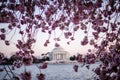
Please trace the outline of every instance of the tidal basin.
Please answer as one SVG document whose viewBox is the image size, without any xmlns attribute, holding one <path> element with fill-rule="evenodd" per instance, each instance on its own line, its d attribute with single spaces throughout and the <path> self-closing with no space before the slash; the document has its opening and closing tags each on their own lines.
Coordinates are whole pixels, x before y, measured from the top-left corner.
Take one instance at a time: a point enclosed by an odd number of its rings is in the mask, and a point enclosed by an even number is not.
<svg viewBox="0 0 120 80">
<path fill-rule="evenodd" d="M 92 79 L 95 75 L 96 76 L 94 72 L 92 70 L 98 66 L 99 66 L 100 63 L 98 62 L 94 63 L 96 64 L 91 64 L 90 66 L 90 70 L 89 68 L 88 70 L 86 66 L 81 66 L 84 64 L 80 63 L 74 63 L 68 64 L 69 63 L 54 64 L 48 64 L 48 68 L 46 69 L 42 69 L 41 72 L 45 74 L 46 80 L 94 80 Z M 26 66 L 26 67 L 26 71 L 30 71 L 32 75 L 32 80 L 37 80 L 36 75 L 37 74 L 41 73 L 40 72 L 36 65 L 36 64 L 32 64 L 34 65 L 28 66 Z M 23 66 L 20 68 L 18 68 L 12 71 L 14 72 L 16 76 L 20 76 L 20 72 L 21 74 L 25 69 L 24 69 L 25 67 Z M 79 66 L 78 71 L 79 72 L 75 72 L 73 68 L 73 66 L 76 64 Z M 3 72 L 0 72 L 0 79 L 2 79 L 5 75 L 6 74 L 4 70 Z M 0 68 L 4 67 L 2 65 L 1 64 Z M 37 65 L 41 65 L 39 64 L 37 64 Z"/>
</svg>

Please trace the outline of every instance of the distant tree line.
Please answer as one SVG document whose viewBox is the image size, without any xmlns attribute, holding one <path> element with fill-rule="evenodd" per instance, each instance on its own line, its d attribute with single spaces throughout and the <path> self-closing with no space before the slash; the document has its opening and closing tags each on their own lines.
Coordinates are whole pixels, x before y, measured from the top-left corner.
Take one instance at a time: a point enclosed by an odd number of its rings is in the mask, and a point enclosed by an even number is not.
<svg viewBox="0 0 120 80">
<path fill-rule="evenodd" d="M 15 62 L 14 61 L 19 60 L 23 57 L 17 57 L 15 54 L 13 55 L 9 58 L 4 56 L 4 54 L 0 52 L 0 65 L 11 65 Z M 34 63 L 41 63 L 45 61 L 49 61 L 50 60 L 48 56 L 42 56 L 42 58 L 41 59 L 36 57 L 33 55 L 32 54 L 33 62 Z"/>
<path fill-rule="evenodd" d="M 75 60 L 79 62 L 83 62 L 83 63 L 91 64 L 91 63 L 95 63 L 97 61 L 97 58 L 95 54 L 91 53 L 86 54 L 84 57 L 82 54 L 77 54 L 77 55 L 74 55 L 69 58 L 71 61 L 75 61 Z M 99 60 L 99 59 L 98 60 Z"/>
<path fill-rule="evenodd" d="M 82 60 L 83 56 L 82 54 L 76 54 L 78 55 L 74 55 L 69 58 L 72 62 L 73 61 L 77 60 L 78 61 L 79 59 L 79 63 L 80 62 L 84 61 Z"/>
<path fill-rule="evenodd" d="M 76 56 L 74 55 L 69 58 L 71 61 L 75 61 L 76 60 Z"/>
</svg>

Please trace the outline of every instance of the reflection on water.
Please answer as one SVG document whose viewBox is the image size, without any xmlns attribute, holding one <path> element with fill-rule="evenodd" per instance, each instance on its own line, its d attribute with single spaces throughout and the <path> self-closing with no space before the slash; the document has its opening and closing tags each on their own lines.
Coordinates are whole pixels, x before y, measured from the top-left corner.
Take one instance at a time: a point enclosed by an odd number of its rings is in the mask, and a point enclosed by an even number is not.
<svg viewBox="0 0 120 80">
<path fill-rule="evenodd" d="M 83 64 L 78 64 L 79 66 L 78 72 L 74 72 L 73 67 L 75 64 L 48 64 L 48 68 L 40 71 L 45 74 L 46 74 L 46 80 L 92 80 L 90 79 L 92 75 L 93 77 L 94 73 L 92 71 L 93 67 L 94 69 L 97 65 L 98 66 L 99 63 L 95 63 L 97 64 L 93 64 L 89 67 L 91 68 L 89 71 L 85 66 L 81 67 L 82 65 Z M 36 74 L 40 73 L 39 69 L 37 68 L 35 64 L 34 65 L 28 66 L 27 65 L 26 70 L 31 72 L 32 74 L 32 80 L 37 80 L 36 75 Z M 24 66 L 18 69 L 14 70 L 14 72 L 18 77 L 19 75 L 19 74 L 25 70 L 25 67 Z M 6 72 L 0 72 L 0 79 L 2 79 L 4 77 L 5 73 Z M 1 65 L 0 67 L 2 67 Z"/>
</svg>

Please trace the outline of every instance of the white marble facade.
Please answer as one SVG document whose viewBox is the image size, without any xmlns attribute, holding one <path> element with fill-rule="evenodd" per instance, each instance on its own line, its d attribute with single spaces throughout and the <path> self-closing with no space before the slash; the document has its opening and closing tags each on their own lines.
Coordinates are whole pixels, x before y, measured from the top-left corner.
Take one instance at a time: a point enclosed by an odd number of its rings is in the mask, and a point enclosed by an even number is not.
<svg viewBox="0 0 120 80">
<path fill-rule="evenodd" d="M 68 52 L 66 51 L 61 47 L 57 47 L 53 49 L 51 53 L 50 51 L 49 58 L 50 56 L 50 60 L 57 61 L 64 61 L 68 60 L 68 56 L 69 56 Z"/>
</svg>

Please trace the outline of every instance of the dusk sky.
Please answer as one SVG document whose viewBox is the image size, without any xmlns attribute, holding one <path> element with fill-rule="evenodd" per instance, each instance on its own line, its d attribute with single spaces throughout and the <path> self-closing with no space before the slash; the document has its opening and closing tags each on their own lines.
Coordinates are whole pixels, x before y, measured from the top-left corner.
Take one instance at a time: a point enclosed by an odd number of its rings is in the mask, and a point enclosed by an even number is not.
<svg viewBox="0 0 120 80">
<path fill-rule="evenodd" d="M 75 40 L 70 43 L 70 45 L 67 44 L 67 42 L 71 40 L 68 39 L 68 40 L 64 38 L 64 34 L 62 34 L 61 38 L 60 36 L 61 41 L 58 42 L 62 48 L 63 48 L 67 51 L 72 55 L 77 54 L 75 53 L 79 53 L 84 54 L 88 52 L 88 49 L 92 48 L 92 49 L 94 48 L 89 45 L 85 46 L 81 46 L 81 43 L 80 45 L 82 38 L 83 40 L 84 35 L 83 31 L 80 31 L 80 30 L 76 32 L 75 35 Z M 35 36 L 36 40 L 37 40 L 35 44 L 33 45 L 33 49 L 35 52 L 35 54 L 33 55 L 39 56 L 43 53 L 51 52 L 55 47 L 54 34 L 51 35 L 50 42 L 47 47 L 44 47 L 44 44 L 45 42 L 48 38 L 48 34 L 46 33 L 42 33 L 41 30 L 38 30 L 37 36 Z M 14 33 L 14 36 L 11 41 L 12 43 L 9 45 L 11 46 L 6 46 L 4 42 L 5 41 L 0 41 L 0 52 L 6 53 L 4 54 L 8 56 L 9 56 L 15 52 L 18 51 L 18 50 L 15 45 L 16 44 L 12 44 L 15 43 L 16 43 L 17 39 L 20 39 L 21 37 L 18 33 L 17 29 L 15 33 L 15 30 L 12 31 L 14 32 L 10 32 L 6 38 L 9 40 Z M 61 36 L 61 31 L 57 30 L 54 32 L 56 32 L 56 36 L 57 38 L 60 34 Z M 7 27 L 7 25 L 2 23 L 0 24 L 0 28 Z"/>
<path fill-rule="evenodd" d="M 83 46 L 82 47 L 81 42 L 84 37 L 85 36 L 87 36 L 83 33 L 85 32 L 79 29 L 75 34 L 75 40 L 70 43 L 70 45 L 67 44 L 68 41 L 70 41 L 70 39 L 65 39 L 64 34 L 64 32 L 61 37 L 60 37 L 61 41 L 58 41 L 58 42 L 62 48 L 63 48 L 67 51 L 72 55 L 79 53 L 84 54 L 88 52 L 88 49 L 92 49 L 93 50 L 94 48 L 88 44 L 89 45 Z M 61 34 L 62 33 L 59 29 L 55 30 L 56 35 L 54 35 L 54 33 L 53 31 L 50 39 L 50 45 L 49 43 L 47 47 L 44 47 L 44 44 L 45 42 L 48 38 L 48 33 L 42 33 L 40 29 L 39 29 L 37 34 L 38 35 L 34 36 L 36 40 L 36 42 L 33 46 L 33 50 L 35 51 L 35 55 L 38 56 L 39 56 L 43 53 L 51 52 L 53 48 L 54 50 L 55 46 L 55 42 L 54 39 L 56 36 L 56 38 L 60 36 Z M 7 33 L 6 39 L 9 40 L 11 39 L 11 43 L 10 46 L 6 46 L 4 42 L 5 41 L 0 40 L 0 52 L 5 53 L 5 55 L 10 55 L 16 52 L 17 51 L 19 51 L 16 47 L 14 43 L 16 43 L 18 39 L 21 39 L 21 36 L 17 33 L 19 33 L 17 28 L 16 31 L 14 28 L 11 32 Z M 93 33 L 90 23 L 87 24 L 89 25 L 86 25 L 88 28 L 87 32 L 88 31 L 87 35 L 89 39 L 89 40 L 91 39 L 89 38 L 94 39 L 92 35 L 91 37 L 92 31 Z M 0 23 L 0 29 L 3 28 L 7 27 L 8 24 L 2 23 Z M 43 12 L 41 10 L 37 10 L 37 6 L 36 9 L 36 10 L 34 14 L 39 14 L 39 12 Z M 72 28 L 73 31 L 73 27 L 74 27 L 76 26 L 72 25 L 72 22 L 70 26 L 69 24 L 69 28 Z M 104 1 L 103 5 L 104 7 L 106 3 Z M 103 34 L 99 34 L 103 37 L 105 35 Z M 120 18 L 118 18 L 117 21 L 120 21 Z M 115 17 L 114 19 L 114 15 L 112 19 L 113 19 L 114 22 Z M 22 27 L 23 29 L 25 25 L 23 25 Z M 59 11 L 60 14 L 63 12 Z M 45 16 L 44 14 L 43 17 Z"/>
</svg>

